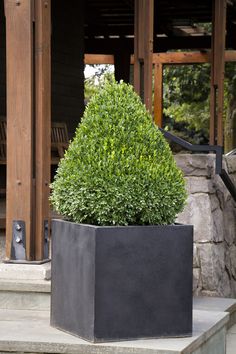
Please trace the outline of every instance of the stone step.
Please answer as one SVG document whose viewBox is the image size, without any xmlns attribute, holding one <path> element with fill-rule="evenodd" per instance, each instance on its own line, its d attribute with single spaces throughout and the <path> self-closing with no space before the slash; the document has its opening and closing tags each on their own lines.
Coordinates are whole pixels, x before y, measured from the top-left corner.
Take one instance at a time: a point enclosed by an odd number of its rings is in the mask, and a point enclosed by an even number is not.
<svg viewBox="0 0 236 354">
<path fill-rule="evenodd" d="M 214 311 L 225 312 L 229 313 L 229 321 L 227 325 L 227 328 L 229 328 L 236 324 L 236 299 L 229 298 L 209 297 L 202 297 L 198 296 L 193 298 L 193 308 L 197 310 Z M 236 349 L 235 352 L 236 354 Z"/>
<path fill-rule="evenodd" d="M 0 354 L 9 352 L 22 353 L 59 353 L 98 354 L 102 353 L 137 354 L 162 354 L 166 353 L 173 354 L 208 354 L 212 353 L 225 354 L 226 336 L 226 330 L 236 322 L 236 300 L 232 299 L 197 297 L 193 298 L 193 336 L 184 338 L 153 339 L 99 344 L 91 344 L 54 328 L 50 327 L 50 294 L 51 288 L 50 279 L 50 264 L 44 265 L 25 265 L 0 264 L 0 273 L 2 277 L 0 281 Z"/>
<path fill-rule="evenodd" d="M 50 306 L 50 300 L 51 284 L 50 280 L 51 274 L 51 270 L 50 263 L 40 264 L 41 265 L 23 264 L 8 264 L 0 263 L 0 309 L 31 310 L 49 310 Z"/>
<path fill-rule="evenodd" d="M 0 309 L 5 309 L 28 310 L 49 310 L 50 306 L 50 300 L 51 282 L 44 280 L 32 280 L 28 281 L 24 280 L 10 280 L 0 279 Z"/>
<path fill-rule="evenodd" d="M 95 344 L 91 344 L 81 339 L 50 327 L 49 322 L 49 311 L 2 310 L 0 310 L 0 353 L 14 352 L 17 353 L 50 353 L 103 354 L 124 354 L 168 354 L 191 354 L 208 354 L 212 353 L 219 354 L 225 354 L 225 349 L 226 327 L 229 317 L 227 313 L 212 311 L 193 310 L 193 337 L 160 339 L 152 339 Z"/>
</svg>

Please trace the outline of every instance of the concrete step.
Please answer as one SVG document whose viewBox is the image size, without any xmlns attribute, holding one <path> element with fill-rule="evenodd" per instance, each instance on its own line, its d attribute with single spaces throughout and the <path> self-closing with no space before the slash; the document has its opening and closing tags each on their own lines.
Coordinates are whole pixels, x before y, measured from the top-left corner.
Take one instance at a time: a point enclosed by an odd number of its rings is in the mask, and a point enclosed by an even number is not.
<svg viewBox="0 0 236 354">
<path fill-rule="evenodd" d="M 193 336 L 184 338 L 153 339 L 117 342 L 98 344 L 91 344 L 81 339 L 50 327 L 49 322 L 49 311 L 4 310 L 0 310 L 0 353 L 14 352 L 17 353 L 48 353 L 105 354 L 132 354 L 201 354 L 225 354 L 226 326 L 229 318 L 228 314 L 224 312 L 193 310 Z"/>
<path fill-rule="evenodd" d="M 227 332 L 227 339 L 226 344 L 227 342 L 226 349 L 226 354 L 235 354 L 236 352 L 236 325 L 233 325 Z"/>
<path fill-rule="evenodd" d="M 207 297 L 202 297 L 198 296 L 200 297 L 194 297 L 193 300 L 193 308 L 197 310 L 214 311 L 226 312 L 229 313 L 229 321 L 227 325 L 227 328 L 229 328 L 236 324 L 236 299 L 228 298 Z M 236 347 L 235 349 L 235 354 L 236 354 Z"/>
<path fill-rule="evenodd" d="M 51 272 L 50 263 L 40 264 L 42 265 L 16 264 L 6 264 L 2 263 L 0 266 L 0 309 L 33 310 L 49 310 L 50 306 L 50 302 L 51 282 L 50 283 Z"/>
<path fill-rule="evenodd" d="M 28 281 L 22 280 L 10 280 L 0 279 L 0 309 L 33 310 L 49 310 L 50 306 L 50 300 L 51 282 L 44 280 L 32 280 Z"/>
</svg>

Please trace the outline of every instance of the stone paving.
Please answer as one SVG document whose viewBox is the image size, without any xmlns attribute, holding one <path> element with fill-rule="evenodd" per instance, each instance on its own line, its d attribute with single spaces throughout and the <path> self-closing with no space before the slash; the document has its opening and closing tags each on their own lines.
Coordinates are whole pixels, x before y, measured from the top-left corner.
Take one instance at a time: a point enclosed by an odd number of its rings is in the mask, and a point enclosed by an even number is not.
<svg viewBox="0 0 236 354">
<path fill-rule="evenodd" d="M 49 311 L 13 310 L 0 309 L 0 353 L 12 352 L 19 353 L 59 353 L 82 354 L 167 354 L 225 354 L 225 328 L 229 315 L 221 312 L 194 310 L 193 332 L 193 336 L 184 338 L 154 339 L 96 344 L 89 343 L 81 339 L 50 327 L 49 322 Z"/>
<path fill-rule="evenodd" d="M 8 326 L 4 328 L 4 332 L 0 330 L 1 337 L 6 331 L 15 329 L 17 334 L 18 332 L 18 337 L 21 337 L 23 329 L 22 325 L 25 324 L 25 321 L 29 321 L 35 322 L 31 329 L 31 334 L 29 332 L 28 335 L 30 335 L 35 331 L 36 327 L 35 325 L 36 321 L 35 316 L 37 316 L 37 324 L 41 329 L 44 324 L 45 320 L 47 320 L 48 316 L 48 312 L 44 311 L 28 311 L 26 312 L 21 310 L 15 311 L 4 310 L 0 310 L 1 312 L 1 318 L 0 323 L 3 323 L 4 318 L 8 320 Z M 227 337 L 226 350 L 226 354 L 236 354 L 236 324 L 228 330 Z M 50 336 L 51 331 L 54 332 L 54 330 L 48 327 L 48 324 L 44 330 L 39 331 L 38 336 L 42 335 L 43 332 L 46 335 Z M 56 330 L 56 336 L 65 338 L 65 334 Z M 16 350 L 20 349 L 24 350 L 24 343 L 21 343 L 21 348 L 17 347 Z M 77 338 L 69 336 L 72 341 L 78 341 Z M 4 347 L 0 346 L 0 352 L 1 354 Z M 38 339 L 40 343 L 41 339 L 43 342 L 43 337 L 39 338 Z M 12 319 L 13 315 L 15 323 L 13 325 Z M 18 323 L 19 328 L 14 327 Z M 7 344 L 5 344 L 5 349 L 7 349 Z M 13 345 L 16 347 L 16 343 Z M 34 351 L 36 348 L 34 345 Z M 19 330 L 20 327 L 22 330 Z M 1 324 L 0 328 L 2 328 Z M 210 352 L 207 354 L 211 354 Z M 62 344 L 61 347 L 62 350 Z"/>
<path fill-rule="evenodd" d="M 94 345 L 51 327 L 49 318 L 50 308 L 50 281 L 46 280 L 49 276 L 49 264 L 40 265 L 38 270 L 34 265 L 12 265 L 0 264 L 0 354 L 11 352 L 20 354 L 27 353 L 41 353 L 112 354 L 205 354 L 236 354 L 236 325 L 232 326 L 236 321 L 236 300 L 232 299 L 210 298 L 194 298 L 193 305 L 193 336 L 184 338 L 153 339 L 99 344 Z M 231 318 L 231 327 L 228 331 L 227 340 L 227 352 L 225 352 L 227 326 L 230 322 Z M 29 281 L 29 273 L 27 267 L 31 270 Z M 18 269 L 24 267 L 24 272 Z M 15 278 L 9 280 L 10 275 Z"/>
</svg>

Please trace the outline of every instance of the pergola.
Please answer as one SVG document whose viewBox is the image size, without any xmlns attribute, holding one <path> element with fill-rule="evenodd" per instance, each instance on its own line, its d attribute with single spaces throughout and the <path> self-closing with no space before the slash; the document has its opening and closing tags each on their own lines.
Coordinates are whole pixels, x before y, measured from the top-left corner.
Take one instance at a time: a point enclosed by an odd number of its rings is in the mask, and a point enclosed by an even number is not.
<svg viewBox="0 0 236 354">
<path fill-rule="evenodd" d="M 133 54 L 134 72 L 134 85 L 150 112 L 152 105 L 152 70 L 154 61 L 156 77 L 155 95 L 156 99 L 155 114 L 159 123 L 161 118 L 161 96 L 162 64 L 171 60 L 171 53 L 165 53 L 169 50 L 199 50 L 198 58 L 207 57 L 211 64 L 211 91 L 210 144 L 223 145 L 223 90 L 225 57 L 231 55 L 235 61 L 236 29 L 236 0 L 183 0 L 179 1 L 151 0 L 93 0 L 64 2 L 53 0 L 4 0 L 6 23 L 6 44 L 7 162 L 6 258 L 13 261 L 17 259 L 42 262 L 47 256 L 47 248 L 45 244 L 48 238 L 50 215 L 49 201 L 50 167 L 50 139 L 51 111 L 53 116 L 68 115 L 69 132 L 77 125 L 75 116 L 81 113 L 83 98 L 83 62 L 84 54 L 113 54 L 116 78 L 128 80 L 131 54 Z M 202 30 L 198 23 L 212 23 L 212 35 Z M 191 54 L 178 54 L 173 60 L 183 63 Z M 20 246 L 22 250 L 20 258 L 15 255 Z M 225 48 L 232 50 L 225 54 Z"/>
</svg>

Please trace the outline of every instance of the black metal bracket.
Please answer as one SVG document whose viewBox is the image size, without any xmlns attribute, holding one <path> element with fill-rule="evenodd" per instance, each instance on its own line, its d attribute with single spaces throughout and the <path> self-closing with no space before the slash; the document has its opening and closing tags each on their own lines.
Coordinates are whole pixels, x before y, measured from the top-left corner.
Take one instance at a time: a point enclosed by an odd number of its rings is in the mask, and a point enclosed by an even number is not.
<svg viewBox="0 0 236 354">
<path fill-rule="evenodd" d="M 161 128 L 157 128 L 161 131 L 165 138 L 172 141 L 186 149 L 191 151 L 194 152 L 213 152 L 216 154 L 215 173 L 220 176 L 226 187 L 229 191 L 234 200 L 236 201 L 236 187 L 230 177 L 226 170 L 222 168 L 223 150 L 224 149 L 220 146 L 216 145 L 198 145 L 192 144 L 188 142 L 181 138 L 180 138 Z"/>
<path fill-rule="evenodd" d="M 49 224 L 48 220 L 44 220 L 44 259 L 48 259 L 49 257 Z"/>
<path fill-rule="evenodd" d="M 48 220 L 44 220 L 44 259 L 41 261 L 27 261 L 26 258 L 26 243 L 25 226 L 25 222 L 21 220 L 14 220 L 12 226 L 12 235 L 11 254 L 11 258 L 10 260 L 6 260 L 5 263 L 16 263 L 29 264 L 27 263 L 36 264 L 41 264 L 49 261 L 49 225 Z"/>
<path fill-rule="evenodd" d="M 25 260 L 26 258 L 26 254 L 25 235 L 25 222 L 21 220 L 15 220 L 17 221 L 13 221 L 12 230 L 12 235 L 11 254 L 11 259 L 16 260 Z"/>
</svg>

